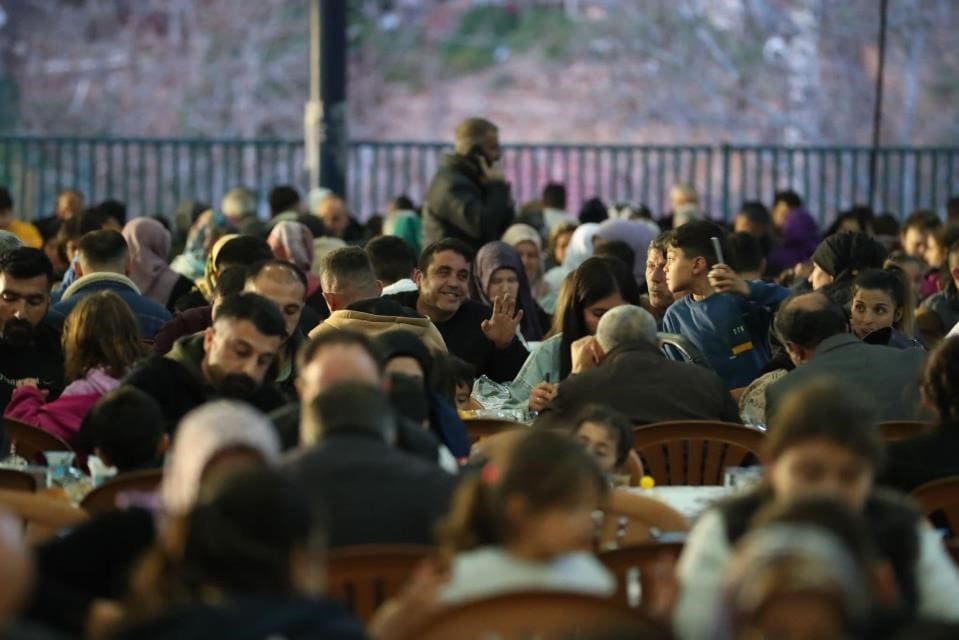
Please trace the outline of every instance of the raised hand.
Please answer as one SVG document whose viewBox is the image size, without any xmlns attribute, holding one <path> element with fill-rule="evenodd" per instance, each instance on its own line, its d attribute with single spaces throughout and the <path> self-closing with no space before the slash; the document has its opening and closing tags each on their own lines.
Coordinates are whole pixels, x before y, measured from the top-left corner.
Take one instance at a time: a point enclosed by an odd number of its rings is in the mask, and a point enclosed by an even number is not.
<svg viewBox="0 0 959 640">
<path fill-rule="evenodd" d="M 506 294 L 493 298 L 493 307 L 491 317 L 481 323 L 481 328 L 485 336 L 499 349 L 506 349 L 511 343 L 524 314 L 522 310 L 516 311 L 515 302 Z"/>
<path fill-rule="evenodd" d="M 707 276 L 710 284 L 715 291 L 722 293 L 731 293 L 747 297 L 750 295 L 749 284 L 727 265 L 721 263 L 715 265 L 709 272 Z"/>
</svg>

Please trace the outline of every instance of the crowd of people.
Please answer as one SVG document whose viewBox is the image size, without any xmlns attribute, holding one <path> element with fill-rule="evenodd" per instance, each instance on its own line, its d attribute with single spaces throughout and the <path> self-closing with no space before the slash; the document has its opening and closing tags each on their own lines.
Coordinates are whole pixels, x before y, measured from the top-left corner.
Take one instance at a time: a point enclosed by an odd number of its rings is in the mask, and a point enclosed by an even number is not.
<svg viewBox="0 0 959 640">
<path fill-rule="evenodd" d="M 675 592 L 648 612 L 659 624 L 636 638 L 915 638 L 959 632 L 959 573 L 942 546 L 942 523 L 927 523 L 906 494 L 926 482 L 959 474 L 959 288 L 959 198 L 943 214 L 921 209 L 905 217 L 855 206 L 823 231 L 793 190 L 743 204 L 724 224 L 702 209 L 693 185 L 676 185 L 669 210 L 656 217 L 643 205 L 589 200 L 573 215 L 561 183 L 546 184 L 540 200 L 516 206 L 501 166 L 498 129 L 485 118 L 462 122 L 421 206 L 398 196 L 378 224 L 361 225 L 337 194 L 278 186 L 269 192 L 269 219 L 259 216 L 256 194 L 233 188 L 214 208 L 187 202 L 173 215 L 127 219 L 123 203 L 112 200 L 89 206 L 76 188 L 61 192 L 54 215 L 31 223 L 20 219 L 8 190 L 0 188 L 0 409 L 5 417 L 50 432 L 71 446 L 82 469 L 93 459 L 116 474 L 162 468 L 161 489 L 92 518 L 76 518 L 27 548 L 17 518 L 18 502 L 0 490 L 0 623 L 7 637 L 178 638 L 406 638 L 431 615 L 457 604 L 521 589 L 547 589 L 611 597 L 617 581 L 595 556 L 599 512 L 625 504 L 655 531 L 686 531 L 690 523 L 660 502 L 620 487 L 633 464 L 632 429 L 669 420 L 703 420 L 742 424 L 765 433 L 760 482 L 709 509 L 694 521 L 674 573 Z M 329 549 L 386 544 L 420 545 L 436 551 L 366 626 L 326 594 L 322 568 Z M 463 417 L 502 410 L 531 425 L 472 444 Z M 884 445 L 877 423 L 911 420 L 934 424 L 924 435 Z"/>
</svg>

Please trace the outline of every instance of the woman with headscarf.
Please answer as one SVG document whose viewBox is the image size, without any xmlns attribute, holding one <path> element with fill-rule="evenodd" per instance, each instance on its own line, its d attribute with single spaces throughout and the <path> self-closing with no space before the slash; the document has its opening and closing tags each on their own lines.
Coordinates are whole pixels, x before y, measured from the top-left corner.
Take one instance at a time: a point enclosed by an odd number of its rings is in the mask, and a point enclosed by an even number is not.
<svg viewBox="0 0 959 640">
<path fill-rule="evenodd" d="M 191 226 L 183 252 L 174 259 L 170 265 L 172 269 L 187 278 L 194 281 L 202 277 L 208 254 L 213 246 L 221 236 L 232 231 L 232 227 L 226 217 L 222 213 L 209 209 L 199 216 Z"/>
<path fill-rule="evenodd" d="M 470 442 L 465 426 L 452 405 L 435 390 L 436 384 L 434 377 L 435 364 L 434 357 L 421 339 L 411 331 L 399 329 L 385 332 L 373 339 L 373 345 L 383 363 L 386 376 L 390 381 L 390 398 L 399 415 L 423 427 L 428 427 L 456 459 L 465 459 L 470 453 Z"/>
<path fill-rule="evenodd" d="M 171 269 L 167 262 L 171 243 L 171 233 L 158 221 L 151 218 L 137 218 L 127 223 L 121 232 L 129 248 L 130 268 L 129 277 L 137 286 L 141 294 L 163 305 L 170 311 L 174 311 L 174 303 L 179 297 L 190 291 L 193 285 L 192 281 Z"/>
<path fill-rule="evenodd" d="M 495 297 L 506 295 L 515 301 L 517 309 L 522 309 L 523 317 L 518 330 L 526 341 L 540 341 L 544 334 L 543 327 L 548 327 L 550 319 L 533 299 L 523 263 L 518 253 L 509 245 L 503 242 L 490 242 L 481 247 L 475 258 L 474 274 L 475 280 L 474 284 L 479 300 L 491 307 Z"/>
<path fill-rule="evenodd" d="M 209 499 L 222 484 L 224 479 L 242 467 L 261 465 L 271 466 L 279 462 L 280 444 L 275 430 L 265 415 L 246 404 L 235 401 L 221 400 L 205 404 L 188 413 L 180 422 L 171 448 L 166 457 L 160 493 L 163 514 L 167 517 L 183 515 L 197 504 Z"/>
<path fill-rule="evenodd" d="M 881 269 L 886 256 L 886 250 L 880 243 L 866 233 L 841 233 L 829 237 L 822 241 L 812 255 L 813 269 L 808 281 L 813 290 L 821 290 L 834 301 L 848 310 L 853 296 L 853 290 L 856 277 L 860 272 L 868 268 Z"/>
<path fill-rule="evenodd" d="M 224 483 L 240 471 L 259 466 L 274 466 L 279 462 L 280 446 L 275 430 L 265 416 L 244 403 L 224 400 L 206 404 L 187 414 L 181 421 L 166 459 L 158 497 L 139 494 L 120 494 L 118 500 L 124 508 L 106 512 L 68 533 L 36 548 L 38 584 L 31 607 L 31 614 L 71 637 L 84 635 L 92 604 L 97 600 L 121 600 L 127 595 L 130 573 L 171 520 L 189 513 L 194 507 L 215 498 Z"/>
<path fill-rule="evenodd" d="M 536 229 L 527 224 L 519 223 L 511 225 L 502 236 L 501 240 L 515 249 L 522 260 L 531 291 L 538 304 L 549 313 L 555 305 L 555 292 L 551 290 L 544 277 L 543 243 L 542 237 Z"/>
<path fill-rule="evenodd" d="M 587 222 L 578 226 L 571 236 L 562 265 L 550 269 L 545 276 L 545 281 L 553 291 L 558 291 L 567 275 L 576 269 L 589 258 L 593 256 L 594 250 L 594 239 L 599 230 L 599 224 Z"/>
<path fill-rule="evenodd" d="M 291 262 L 303 271 L 307 278 L 307 283 L 306 303 L 315 308 L 319 307 L 326 312 L 324 317 L 329 314 L 328 308 L 320 293 L 320 280 L 312 270 L 314 259 L 314 236 L 308 227 L 302 223 L 290 221 L 282 221 L 274 226 L 267 239 L 267 243 L 274 254 L 278 259 Z"/>
<path fill-rule="evenodd" d="M 650 221 L 627 219 L 609 219 L 600 224 L 593 241 L 623 241 L 633 249 L 634 255 L 634 262 L 631 266 L 638 284 L 645 282 L 645 272 L 647 252 L 649 245 L 660 233 L 659 226 Z"/>
</svg>

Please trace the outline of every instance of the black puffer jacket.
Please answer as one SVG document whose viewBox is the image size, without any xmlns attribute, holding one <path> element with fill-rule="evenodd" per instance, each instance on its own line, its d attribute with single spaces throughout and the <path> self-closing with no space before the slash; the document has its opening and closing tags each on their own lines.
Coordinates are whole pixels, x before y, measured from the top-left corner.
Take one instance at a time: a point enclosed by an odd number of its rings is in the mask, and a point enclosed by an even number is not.
<svg viewBox="0 0 959 640">
<path fill-rule="evenodd" d="M 423 247 L 447 237 L 460 239 L 470 246 L 475 253 L 486 242 L 498 240 L 513 221 L 514 213 L 509 184 L 502 181 L 486 182 L 482 180 L 474 163 L 468 157 L 457 155 L 447 155 L 443 160 L 429 187 L 423 207 Z"/>
</svg>

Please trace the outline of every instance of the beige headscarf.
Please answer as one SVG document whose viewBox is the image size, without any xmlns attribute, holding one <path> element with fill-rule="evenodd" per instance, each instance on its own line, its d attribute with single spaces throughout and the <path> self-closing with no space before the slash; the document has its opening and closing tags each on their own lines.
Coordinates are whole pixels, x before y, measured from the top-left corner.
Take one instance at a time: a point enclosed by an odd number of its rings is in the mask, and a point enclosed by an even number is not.
<svg viewBox="0 0 959 640">
<path fill-rule="evenodd" d="M 220 400 L 203 405 L 187 414 L 180 422 L 172 447 L 166 458 L 161 489 L 161 499 L 165 516 L 180 516 L 190 511 L 198 501 L 202 476 L 209 462 L 220 452 L 237 447 L 248 448 L 260 454 L 267 464 L 275 464 L 280 458 L 280 443 L 275 430 L 263 414 L 243 402 Z"/>
</svg>

